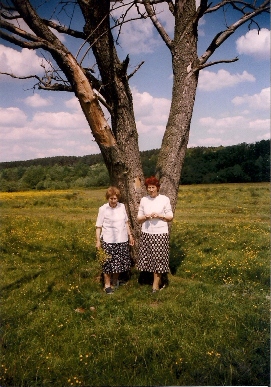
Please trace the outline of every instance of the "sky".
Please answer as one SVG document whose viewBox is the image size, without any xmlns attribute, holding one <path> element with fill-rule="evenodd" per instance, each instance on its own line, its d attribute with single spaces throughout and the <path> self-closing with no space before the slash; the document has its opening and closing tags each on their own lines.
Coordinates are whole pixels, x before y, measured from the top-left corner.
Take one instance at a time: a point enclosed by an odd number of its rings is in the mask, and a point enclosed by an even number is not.
<svg viewBox="0 0 271 387">
<path fill-rule="evenodd" d="M 244 143 L 252 143 L 270 138 L 270 26 L 269 15 L 262 15 L 258 19 L 261 29 L 259 33 L 256 24 L 243 26 L 222 45 L 211 59 L 215 60 L 239 58 L 237 62 L 229 64 L 224 63 L 206 68 L 200 72 L 199 81 L 191 125 L 188 147 L 203 146 L 207 147 L 226 146 Z M 35 80 L 19 80 L 0 74 L 0 129 L 1 133 L 0 152 L 0 161 L 18 161 L 57 156 L 81 156 L 99 153 L 99 149 L 93 137 L 77 100 L 72 93 L 44 91 L 34 88 Z M 128 72 L 132 73 L 139 63 L 145 62 L 131 79 L 130 84 L 133 95 L 135 115 L 139 136 L 139 147 L 141 151 L 160 148 L 170 108 L 172 85 L 171 57 L 169 51 L 158 35 L 148 19 L 124 24 L 119 40 L 118 51 L 121 60 L 129 53 L 130 61 Z M 18 76 L 42 75 L 41 63 L 45 64 L 41 51 L 22 49 L 0 39 L 0 72 L 12 73 Z M 230 24 L 237 19 L 229 9 L 227 13 L 205 15 L 199 24 L 198 54 L 203 54 L 214 36 L 225 28 L 225 23 Z M 173 36 L 173 17 L 164 6 L 158 5 L 159 19 L 172 39 Z M 69 37 L 58 34 L 59 39 L 75 53 L 83 56 L 85 48 L 78 40 L 74 41 Z M 95 64 L 92 55 L 88 54 L 83 64 L 91 67 Z M 47 9 L 41 7 L 40 10 L 49 14 L 49 6 L 57 0 L 51 0 L 47 3 Z M 80 15 L 76 18 L 74 28 L 80 28 Z M 117 9 L 114 13 L 114 17 L 119 17 L 121 11 Z M 109 113 L 104 109 L 105 115 L 109 120 Z"/>
</svg>

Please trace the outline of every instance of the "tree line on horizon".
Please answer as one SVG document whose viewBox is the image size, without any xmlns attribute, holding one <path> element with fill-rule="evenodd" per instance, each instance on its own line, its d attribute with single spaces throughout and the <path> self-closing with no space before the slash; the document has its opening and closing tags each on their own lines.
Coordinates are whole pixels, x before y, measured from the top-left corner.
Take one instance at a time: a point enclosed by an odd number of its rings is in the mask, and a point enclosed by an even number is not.
<svg viewBox="0 0 271 387">
<path fill-rule="evenodd" d="M 81 156 L 56 156 L 23 161 L 0 162 L 0 191 L 5 192 L 12 192 L 28 190 L 83 188 L 88 188 L 108 186 L 110 182 L 108 173 L 101 154 Z M 270 178 L 270 140 L 263 140 L 252 144 L 243 143 L 231 146 L 209 147 L 199 147 L 189 148 L 187 151 L 180 181 L 182 185 L 193 184 L 236 183 L 253 182 L 268 182 Z M 159 149 L 140 151 L 144 176 L 154 175 Z"/>
</svg>

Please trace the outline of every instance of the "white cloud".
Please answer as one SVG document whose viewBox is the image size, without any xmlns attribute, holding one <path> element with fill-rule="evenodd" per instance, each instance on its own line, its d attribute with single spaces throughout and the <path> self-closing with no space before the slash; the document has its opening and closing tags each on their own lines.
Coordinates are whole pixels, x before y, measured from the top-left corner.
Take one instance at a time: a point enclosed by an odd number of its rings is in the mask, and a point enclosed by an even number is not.
<svg viewBox="0 0 271 387">
<path fill-rule="evenodd" d="M 42 107 L 51 105 L 51 101 L 47 99 L 43 98 L 38 94 L 33 94 L 35 95 L 30 96 L 26 98 L 25 97 L 24 103 L 29 106 L 36 108 L 37 107 Z"/>
<path fill-rule="evenodd" d="M 77 98 L 78 97 L 72 97 L 72 98 L 65 102 L 65 105 L 68 109 L 77 111 L 81 111 L 81 107 L 79 102 Z"/>
<path fill-rule="evenodd" d="M 36 128 L 46 128 L 50 127 L 52 129 L 60 129 L 66 131 L 70 129 L 83 128 L 88 126 L 85 118 L 82 112 L 77 114 L 75 113 L 69 113 L 64 111 L 62 112 L 39 112 L 34 115 L 32 122 L 32 126 Z"/>
<path fill-rule="evenodd" d="M 168 117 L 170 106 L 170 100 L 163 98 L 156 98 L 151 95 L 147 92 L 139 93 L 134 87 L 133 92 L 133 97 L 135 113 L 136 118 L 137 126 L 139 133 L 145 133 L 149 131 L 159 132 L 163 132 L 165 129 Z"/>
<path fill-rule="evenodd" d="M 251 30 L 244 35 L 238 38 L 236 42 L 236 49 L 239 54 L 244 54 L 249 55 L 255 57 L 259 59 L 270 59 L 270 32 L 267 28 L 262 28 L 259 33 L 256 29 Z"/>
<path fill-rule="evenodd" d="M 1 132 L 0 155 L 1 161 L 14 160 L 22 160 L 60 155 L 72 155 L 79 156 L 83 154 L 91 154 L 100 152 L 95 141 L 94 143 L 93 137 L 83 114 L 75 112 L 72 114 L 66 112 L 50 113 L 39 112 L 34 115 L 33 119 L 27 118 L 26 114 L 16 107 L 0 108 L 0 126 Z"/>
<path fill-rule="evenodd" d="M 208 133 L 216 133 L 216 129 L 218 128 L 222 131 L 219 133 L 223 133 L 225 132 L 230 128 L 241 126 L 245 121 L 244 117 L 240 116 L 229 116 L 227 117 L 220 118 L 208 117 L 204 117 L 199 119 L 199 123 L 203 126 L 204 126 L 211 129 L 208 129 Z"/>
<path fill-rule="evenodd" d="M 255 82 L 255 77 L 251 74 L 244 70 L 242 74 L 236 73 L 238 74 L 232 74 L 225 70 L 221 69 L 217 73 L 206 70 L 201 70 L 199 78 L 199 84 L 198 86 L 200 90 L 208 91 L 212 91 L 228 87 L 234 86 L 242 82 Z"/>
<path fill-rule="evenodd" d="M 0 71 L 2 72 L 11 73 L 17 76 L 25 76 L 37 74 L 41 73 L 45 70 L 41 66 L 42 60 L 35 52 L 35 51 L 24 48 L 20 51 L 1 45 L 0 46 Z"/>
<path fill-rule="evenodd" d="M 249 109 L 264 110 L 269 110 L 270 108 L 270 87 L 268 88 L 262 89 L 260 93 L 252 95 L 248 95 L 238 96 L 232 99 L 232 103 L 236 106 L 243 105 L 248 105 Z"/>
<path fill-rule="evenodd" d="M 154 51 L 157 46 L 161 43 L 160 39 L 155 37 L 153 23 L 148 19 L 141 20 L 133 20 L 128 23 L 124 23 L 121 28 L 121 33 L 118 38 L 119 43 L 121 48 L 126 52 L 133 54 L 146 53 L 150 53 Z M 127 4 L 126 7 L 119 7 L 112 12 L 115 18 L 118 18 L 125 14 L 128 8 Z M 125 18 L 128 19 L 138 18 L 139 17 L 136 7 L 131 7 Z M 144 14 L 144 8 L 140 4 L 139 7 Z M 114 29 L 115 37 L 118 33 L 117 29 Z"/>
<path fill-rule="evenodd" d="M 22 126 L 26 123 L 27 119 L 26 115 L 23 111 L 16 107 L 2 108 L 0 106 L 0 126 L 6 127 L 15 126 Z"/>
<path fill-rule="evenodd" d="M 264 130 L 265 131 L 270 129 L 270 118 L 268 119 L 257 119 L 249 122 L 249 128 L 256 131 L 260 131 Z M 270 133 L 269 134 L 270 136 Z"/>
<path fill-rule="evenodd" d="M 266 132 L 265 134 L 257 136 L 257 141 L 265 140 L 269 140 L 270 138 L 270 132 Z"/>
</svg>

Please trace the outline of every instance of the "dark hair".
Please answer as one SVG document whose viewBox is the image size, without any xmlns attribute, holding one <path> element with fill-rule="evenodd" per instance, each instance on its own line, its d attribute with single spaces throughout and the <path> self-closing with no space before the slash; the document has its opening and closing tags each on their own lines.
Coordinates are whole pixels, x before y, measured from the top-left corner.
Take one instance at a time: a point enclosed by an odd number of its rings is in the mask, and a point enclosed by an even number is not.
<svg viewBox="0 0 271 387">
<path fill-rule="evenodd" d="M 149 185 L 153 185 L 157 187 L 157 188 L 159 192 L 160 186 L 159 180 L 154 176 L 152 176 L 150 177 L 145 179 L 145 183 L 146 189 Z"/>
<path fill-rule="evenodd" d="M 116 195 L 118 199 L 119 200 L 121 196 L 120 191 L 117 187 L 111 186 L 107 189 L 106 194 L 106 198 L 108 201 L 109 197 L 110 197 L 114 195 Z"/>
</svg>

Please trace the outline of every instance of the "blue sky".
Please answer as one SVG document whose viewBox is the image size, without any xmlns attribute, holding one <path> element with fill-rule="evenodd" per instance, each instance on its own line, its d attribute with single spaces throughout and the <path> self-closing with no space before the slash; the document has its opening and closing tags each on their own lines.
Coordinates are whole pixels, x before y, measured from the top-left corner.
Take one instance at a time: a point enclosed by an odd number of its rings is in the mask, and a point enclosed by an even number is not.
<svg viewBox="0 0 271 387">
<path fill-rule="evenodd" d="M 212 60 L 223 59 L 231 59 L 238 56 L 240 61 L 230 64 L 220 64 L 201 71 L 199 81 L 190 133 L 189 147 L 202 146 L 224 146 L 238 144 L 243 142 L 250 143 L 270 138 L 270 27 L 268 14 L 258 18 L 262 28 L 259 34 L 255 25 L 244 26 L 217 50 Z M 93 138 L 76 98 L 70 93 L 33 90 L 34 80 L 16 80 L 0 74 L 0 128 L 1 132 L 0 161 L 28 160 L 36 158 L 56 156 L 81 156 L 100 152 Z M 118 50 L 121 60 L 130 55 L 130 73 L 141 61 L 145 63 L 131 79 L 140 150 L 159 148 L 167 120 L 170 104 L 172 81 L 171 59 L 169 51 L 155 31 L 150 21 L 143 20 L 126 24 L 120 37 Z M 40 64 L 42 53 L 14 47 L 0 39 L 0 71 L 9 72 L 21 76 L 33 74 L 42 75 Z M 206 15 L 201 22 L 199 28 L 199 55 L 204 52 L 214 35 L 226 27 L 223 13 Z M 173 33 L 173 21 L 169 12 L 161 8 L 159 12 L 159 18 L 171 37 Z M 77 52 L 81 42 L 73 42 L 69 37 L 59 36 L 62 41 Z M 94 64 L 92 56 L 88 55 L 84 63 L 90 67 Z M 228 24 L 234 21 L 234 15 L 230 11 L 226 15 Z"/>
</svg>

